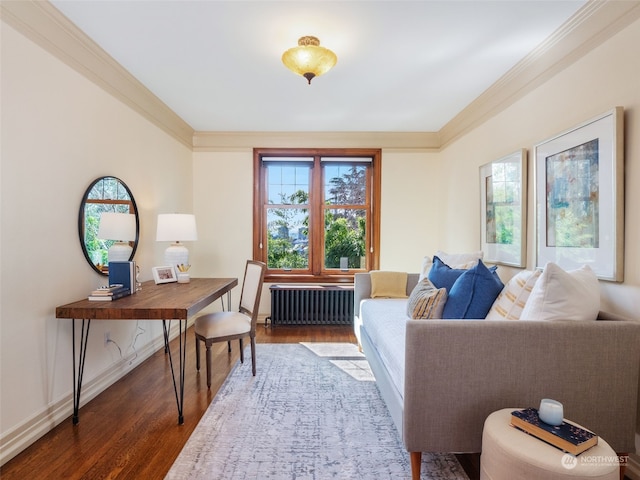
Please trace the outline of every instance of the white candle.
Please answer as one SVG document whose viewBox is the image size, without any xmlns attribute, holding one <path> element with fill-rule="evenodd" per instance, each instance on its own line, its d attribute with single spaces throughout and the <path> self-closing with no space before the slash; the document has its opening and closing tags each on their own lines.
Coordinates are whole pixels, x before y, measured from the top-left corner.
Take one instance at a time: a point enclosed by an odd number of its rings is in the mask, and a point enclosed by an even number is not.
<svg viewBox="0 0 640 480">
<path fill-rule="evenodd" d="M 560 425 L 563 421 L 563 407 L 562 403 L 552 399 L 542 399 L 540 405 L 538 413 L 541 420 L 546 423 L 550 425 L 556 426 Z"/>
</svg>

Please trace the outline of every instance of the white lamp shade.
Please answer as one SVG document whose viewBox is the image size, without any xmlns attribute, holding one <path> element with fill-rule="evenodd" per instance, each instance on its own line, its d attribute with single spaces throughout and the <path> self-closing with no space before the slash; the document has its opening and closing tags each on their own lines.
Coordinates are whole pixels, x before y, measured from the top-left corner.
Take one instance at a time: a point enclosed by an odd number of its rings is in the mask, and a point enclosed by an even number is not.
<svg viewBox="0 0 640 480">
<path fill-rule="evenodd" d="M 127 241 L 131 241 L 135 240 L 136 234 L 136 222 L 134 214 L 107 212 L 103 212 L 100 217 L 100 221 L 98 233 L 98 238 L 106 240 Z"/>
<path fill-rule="evenodd" d="M 156 241 L 169 241 L 173 242 L 188 241 L 193 241 L 197 240 L 197 233 L 195 216 L 191 214 L 158 214 Z"/>
</svg>

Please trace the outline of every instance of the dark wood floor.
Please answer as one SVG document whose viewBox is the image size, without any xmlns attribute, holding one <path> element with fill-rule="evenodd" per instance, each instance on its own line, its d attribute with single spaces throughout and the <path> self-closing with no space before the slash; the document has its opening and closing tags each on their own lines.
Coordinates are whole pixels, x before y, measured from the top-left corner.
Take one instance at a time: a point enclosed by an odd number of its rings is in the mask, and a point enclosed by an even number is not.
<svg viewBox="0 0 640 480">
<path fill-rule="evenodd" d="M 185 386 L 184 425 L 177 425 L 177 410 L 168 360 L 163 351 L 157 352 L 145 362 L 80 409 L 80 423 L 73 427 L 70 417 L 23 452 L 0 468 L 1 480 L 76 479 L 163 479 L 219 388 L 238 358 L 237 341 L 230 355 L 225 344 L 214 345 L 212 387 L 207 391 L 204 364 L 201 373 L 196 373 L 193 333 L 189 331 L 188 340 Z M 258 343 L 294 343 L 303 341 L 330 342 L 356 342 L 351 327 L 322 326 L 316 327 L 287 327 L 265 328 L 259 325 L 257 339 Z M 471 480 L 479 479 L 478 456 L 458 456 Z M 171 346 L 175 351 L 179 347 L 175 339 Z"/>
</svg>

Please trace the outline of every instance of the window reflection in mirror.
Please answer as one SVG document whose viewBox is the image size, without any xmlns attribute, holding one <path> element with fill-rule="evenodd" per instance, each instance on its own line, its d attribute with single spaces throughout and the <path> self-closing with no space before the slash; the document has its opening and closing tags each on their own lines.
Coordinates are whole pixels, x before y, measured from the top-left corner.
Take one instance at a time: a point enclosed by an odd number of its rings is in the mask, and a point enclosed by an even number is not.
<svg viewBox="0 0 640 480">
<path fill-rule="evenodd" d="M 139 226 L 139 220 L 135 201 L 131 192 L 124 182 L 115 177 L 105 176 L 93 181 L 84 194 L 80 208 L 78 225 L 80 241 L 85 257 L 95 271 L 104 275 L 108 275 L 108 265 L 107 254 L 109 249 L 115 240 L 98 239 L 98 233 L 100 221 L 100 217 L 103 212 L 126 213 L 134 214 L 136 219 L 136 233 L 134 242 L 129 242 L 133 249 L 129 260 L 133 259 L 138 244 Z"/>
</svg>

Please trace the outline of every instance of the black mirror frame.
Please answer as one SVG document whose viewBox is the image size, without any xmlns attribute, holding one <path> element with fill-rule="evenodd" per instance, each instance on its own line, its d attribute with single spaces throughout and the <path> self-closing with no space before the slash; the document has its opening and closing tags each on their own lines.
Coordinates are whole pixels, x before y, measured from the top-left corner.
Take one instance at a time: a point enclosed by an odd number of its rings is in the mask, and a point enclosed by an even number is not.
<svg viewBox="0 0 640 480">
<path fill-rule="evenodd" d="M 133 206 L 136 223 L 136 230 L 132 253 L 128 260 L 132 260 L 136 252 L 139 240 L 139 227 L 140 229 L 138 209 L 134 198 L 130 189 L 122 180 L 117 177 L 109 175 L 105 175 L 94 180 L 85 191 L 80 206 L 78 218 L 78 231 L 80 243 L 84 256 L 87 261 L 96 272 L 107 277 L 108 272 L 103 271 L 94 264 L 88 254 L 84 239 L 84 234 L 85 208 L 88 197 L 90 193 L 97 183 L 106 179 L 114 179 L 125 189 Z"/>
</svg>

